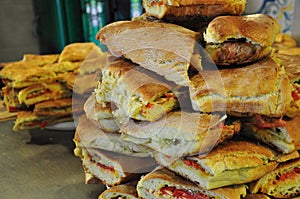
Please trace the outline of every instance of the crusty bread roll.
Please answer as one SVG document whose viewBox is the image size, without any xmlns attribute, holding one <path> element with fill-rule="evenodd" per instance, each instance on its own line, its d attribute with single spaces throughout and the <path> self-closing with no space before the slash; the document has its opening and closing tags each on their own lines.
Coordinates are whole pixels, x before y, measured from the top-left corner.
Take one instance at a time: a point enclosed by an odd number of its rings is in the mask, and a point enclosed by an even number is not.
<svg viewBox="0 0 300 199">
<path fill-rule="evenodd" d="M 122 124 L 126 123 L 131 118 L 143 121 L 156 121 L 167 113 L 178 108 L 179 103 L 177 97 L 174 93 L 176 91 L 174 83 L 166 81 L 165 79 L 153 72 L 137 66 L 136 64 L 124 59 L 118 59 L 107 67 L 102 69 L 102 77 L 95 91 L 96 95 L 97 103 L 102 104 L 103 107 L 109 102 L 113 103 L 116 110 L 112 110 L 112 113 L 118 120 Z"/>
<path fill-rule="evenodd" d="M 153 71 L 163 76 L 169 81 L 173 81 L 180 85 L 187 85 L 189 81 L 188 76 L 188 70 L 191 65 L 201 67 L 197 69 L 202 71 L 200 56 L 198 60 L 193 60 L 194 64 L 190 62 L 194 53 L 194 48 L 197 44 L 198 33 L 183 27 L 174 24 L 161 22 L 152 22 L 140 20 L 136 20 L 132 21 L 121 21 L 112 23 L 107 25 L 98 32 L 96 37 L 104 44 L 107 45 L 109 51 L 115 56 L 123 56 L 140 65 L 140 66 Z"/>
<path fill-rule="evenodd" d="M 53 83 L 42 83 L 31 85 L 20 90 L 18 94 L 18 99 L 20 103 L 24 103 L 28 106 L 33 105 L 37 103 L 49 100 L 54 100 L 64 98 L 68 98 L 72 96 L 72 93 L 70 89 L 69 89 L 64 85 L 60 83 L 56 82 L 51 82 Z"/>
<path fill-rule="evenodd" d="M 239 199 L 246 195 L 246 185 L 239 185 L 228 187 L 211 190 L 204 189 L 196 185 L 191 182 L 186 180 L 170 171 L 164 168 L 159 168 L 144 176 L 140 179 L 137 185 L 137 191 L 140 198 L 147 199 L 153 199 L 176 198 L 209 198 L 232 199 Z"/>
<path fill-rule="evenodd" d="M 138 122 L 131 120 L 125 125 L 121 127 L 122 137 L 126 140 L 142 144 L 151 148 L 170 157 L 180 157 L 186 155 L 197 154 L 210 151 L 216 145 L 233 136 L 236 131 L 235 125 L 223 125 L 225 117 L 215 114 L 200 114 L 196 112 L 192 113 L 180 111 L 175 111 L 169 113 L 164 117 L 157 121 L 153 122 Z"/>
<path fill-rule="evenodd" d="M 98 199 L 114 199 L 118 198 L 131 199 L 138 199 L 138 196 L 136 188 L 136 181 L 132 182 L 131 182 L 115 186 L 111 187 L 103 192 L 99 195 Z"/>
<path fill-rule="evenodd" d="M 74 151 L 74 155 L 82 159 L 82 165 L 85 171 L 91 176 L 95 177 L 103 183 L 109 186 L 113 186 L 133 180 L 137 180 L 140 176 L 152 170 L 157 166 L 156 162 L 150 157 L 135 157 L 103 150 L 94 148 L 75 147 Z"/>
<path fill-rule="evenodd" d="M 89 55 L 91 53 L 94 51 L 98 53 L 99 55 L 103 52 L 101 50 L 95 43 L 91 42 L 76 42 L 78 43 L 74 43 L 66 45 L 60 54 L 58 62 L 71 61 L 71 62 L 78 61 L 82 61 L 86 59 Z"/>
<path fill-rule="evenodd" d="M 230 0 L 205 1 L 201 0 L 194 1 L 190 0 L 176 0 L 172 1 L 154 0 L 143 0 L 143 6 L 145 9 L 145 14 L 173 23 L 178 24 L 183 26 L 197 31 L 202 29 L 207 26 L 210 20 L 218 16 L 223 15 L 241 15 L 245 8 L 246 0 L 240 0 L 236 1 Z"/>
<path fill-rule="evenodd" d="M 247 183 L 258 179 L 275 168 L 278 164 L 275 160 L 275 153 L 266 147 L 246 141 L 229 141 L 228 143 L 222 144 L 213 149 L 212 151 L 206 154 L 194 156 L 188 156 L 176 159 L 171 158 L 160 154 L 156 154 L 155 158 L 161 165 L 165 166 L 176 173 L 207 189 L 212 189 L 230 185 Z"/>
<path fill-rule="evenodd" d="M 276 20 L 270 16 L 263 14 L 253 14 L 255 15 L 233 16 L 223 16 L 217 17 L 210 22 L 203 36 L 206 43 L 205 49 L 213 61 L 218 65 L 233 65 L 244 64 L 254 62 L 269 56 L 273 51 L 272 45 L 279 30 L 279 26 Z"/>
<path fill-rule="evenodd" d="M 298 157 L 298 159 L 285 163 L 284 163 L 279 166 L 274 170 L 270 172 L 261 178 L 252 186 L 250 190 L 252 193 L 256 193 L 261 192 L 276 198 L 291 198 L 300 195 L 300 160 Z"/>
<path fill-rule="evenodd" d="M 243 198 L 246 199 L 271 199 L 271 198 L 264 194 L 248 194 Z"/>
<path fill-rule="evenodd" d="M 75 133 L 73 140 L 77 147 L 96 148 L 110 151 L 122 154 L 133 156 L 142 157 L 146 157 L 151 156 L 152 152 L 150 148 L 138 144 L 123 140 L 120 133 L 117 132 L 113 133 L 108 133 L 102 130 L 97 124 L 92 121 L 88 119 L 83 115 L 79 120 Z"/>
<path fill-rule="evenodd" d="M 112 112 L 112 104 L 107 102 L 106 106 L 104 106 L 96 101 L 96 99 L 95 94 L 91 94 L 86 101 L 84 105 L 84 110 L 86 114 L 86 117 L 91 120 L 96 122 L 100 127 L 102 129 L 107 132 L 118 132 L 120 129 L 120 124 L 113 115 Z"/>
<path fill-rule="evenodd" d="M 193 109 L 205 112 L 225 111 L 230 115 L 236 115 L 241 116 L 259 114 L 270 116 L 281 116 L 285 114 L 292 101 L 292 97 L 291 93 L 292 89 L 284 68 L 279 66 L 276 61 L 270 58 L 268 58 L 244 67 L 229 69 L 205 71 L 201 71 L 191 78 L 190 95 L 192 101 Z"/>
<path fill-rule="evenodd" d="M 299 141 L 300 125 L 300 116 L 290 119 L 292 118 L 279 119 L 265 118 L 260 121 L 257 121 L 256 117 L 247 117 L 243 118 L 242 123 L 242 129 L 240 134 L 259 141 L 269 146 L 282 153 L 287 154 L 299 149 L 299 145 L 300 145 Z"/>
<path fill-rule="evenodd" d="M 246 39 L 251 42 L 265 46 L 271 46 L 273 43 L 279 30 L 279 26 L 276 20 L 269 15 L 261 14 L 252 14 L 254 15 L 234 16 L 221 16 L 216 18 L 210 22 L 204 34 L 204 38 L 207 43 L 211 43 L 215 44 L 220 43 L 224 43 L 225 41 L 229 41 L 233 39 Z"/>
</svg>

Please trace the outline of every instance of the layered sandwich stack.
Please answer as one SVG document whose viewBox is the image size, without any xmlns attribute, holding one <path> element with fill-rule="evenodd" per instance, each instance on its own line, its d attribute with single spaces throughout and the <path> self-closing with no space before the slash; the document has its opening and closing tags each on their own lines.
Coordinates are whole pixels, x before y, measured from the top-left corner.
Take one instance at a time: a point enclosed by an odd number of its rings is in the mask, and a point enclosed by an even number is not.
<svg viewBox="0 0 300 199">
<path fill-rule="evenodd" d="M 22 61 L 9 63 L 0 71 L 0 75 L 4 85 L 2 92 L 5 104 L 9 112 L 18 112 L 16 121 L 13 128 L 15 131 L 32 128 L 43 128 L 50 124 L 66 121 L 73 121 L 73 111 L 80 111 L 80 106 L 77 110 L 77 104 L 83 103 L 80 98 L 72 100 L 72 94 L 82 95 L 86 93 L 90 93 L 94 85 L 87 86 L 78 91 L 74 87 L 74 81 L 78 75 L 78 82 L 82 77 L 91 76 L 91 74 L 96 74 L 96 70 L 103 61 L 104 53 L 93 43 L 75 43 L 66 46 L 60 54 L 46 55 L 25 54 Z M 89 56 L 97 57 L 97 65 L 93 64 L 90 68 L 91 64 L 82 62 Z M 94 61 L 91 57 L 90 62 Z"/>
<path fill-rule="evenodd" d="M 143 17 L 130 21 L 121 21 L 107 25 L 98 32 L 97 37 L 108 49 L 110 53 L 107 64 L 101 70 L 101 77 L 95 90 L 85 104 L 85 116 L 80 117 L 74 140 L 76 144 L 75 154 L 81 158 L 84 170 L 87 175 L 86 183 L 91 178 L 113 187 L 102 193 L 99 198 L 222 198 L 290 198 L 300 194 L 299 153 L 299 109 L 295 108 L 299 99 L 293 93 L 298 92 L 298 80 L 290 77 L 299 75 L 281 63 L 272 45 L 279 30 L 277 22 L 269 16 L 261 14 L 242 16 L 231 16 L 241 14 L 245 5 L 245 1 L 201 1 L 145 1 L 144 5 L 147 17 Z M 195 14 L 195 19 L 207 19 L 204 33 L 171 22 L 182 19 L 178 16 L 185 16 L 190 20 Z M 208 17 L 202 12 L 219 6 L 236 10 L 229 13 L 223 10 L 221 14 L 216 11 L 216 16 Z M 143 151 L 147 153 L 147 159 L 132 160 Z M 200 12 L 183 15 L 183 11 L 190 11 L 194 8 Z M 126 178 L 126 168 L 130 177 L 134 172 L 134 181 L 128 184 L 133 178 Z M 128 157 L 117 161 L 114 156 Z M 134 149 L 135 153 L 128 154 L 128 148 Z M 175 11 L 179 11 L 174 18 L 169 18 Z M 150 169 L 157 164 L 156 169 Z"/>
</svg>

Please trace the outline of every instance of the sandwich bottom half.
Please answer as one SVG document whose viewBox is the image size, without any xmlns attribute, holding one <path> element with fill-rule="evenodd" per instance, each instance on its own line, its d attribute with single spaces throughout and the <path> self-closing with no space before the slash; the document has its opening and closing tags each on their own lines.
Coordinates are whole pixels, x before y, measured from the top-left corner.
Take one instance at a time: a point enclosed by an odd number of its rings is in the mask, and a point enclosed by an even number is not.
<svg viewBox="0 0 300 199">
<path fill-rule="evenodd" d="M 251 191 L 253 193 L 263 193 L 275 198 L 291 198 L 300 195 L 300 158 L 293 160 L 286 162 L 278 166 L 277 168 L 265 175 L 256 182 L 252 184 Z"/>
<path fill-rule="evenodd" d="M 109 186 L 113 186 L 117 185 L 137 179 L 142 175 L 154 169 L 157 165 L 156 161 L 152 158 L 148 157 L 144 158 L 131 156 L 126 155 L 103 150 L 92 148 L 75 148 L 74 153 L 76 156 L 81 158 L 84 171 L 86 175 L 85 183 L 89 184 L 95 182 L 97 183 L 100 182 Z"/>
<path fill-rule="evenodd" d="M 230 141 L 220 145 L 207 154 L 191 156 L 187 156 L 176 159 L 169 158 L 161 154 L 162 153 L 155 154 L 155 159 L 162 165 L 176 173 L 204 188 L 209 189 L 213 189 L 238 184 L 250 183 L 260 178 L 277 167 L 278 163 L 276 160 L 276 155 L 266 147 L 249 142 L 243 141 Z"/>
<path fill-rule="evenodd" d="M 142 177 L 139 181 L 137 185 L 137 191 L 140 198 L 148 199 L 183 198 L 207 199 L 211 198 L 230 199 L 240 199 L 241 197 L 246 195 L 246 185 L 238 185 L 222 188 L 212 190 L 208 190 L 200 187 L 196 185 L 191 182 L 186 180 L 167 169 L 163 168 L 158 168 L 158 169 Z"/>
</svg>

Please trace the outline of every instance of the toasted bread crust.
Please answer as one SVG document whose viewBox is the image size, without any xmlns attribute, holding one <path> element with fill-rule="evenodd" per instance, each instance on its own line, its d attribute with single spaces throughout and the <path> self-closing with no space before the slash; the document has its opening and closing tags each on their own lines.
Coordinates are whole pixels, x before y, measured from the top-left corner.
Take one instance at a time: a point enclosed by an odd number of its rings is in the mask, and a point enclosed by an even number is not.
<svg viewBox="0 0 300 199">
<path fill-rule="evenodd" d="M 287 108 L 292 101 L 291 93 L 292 89 L 283 67 L 280 67 L 272 58 L 268 58 L 261 61 L 245 67 L 215 71 L 203 71 L 191 78 L 192 86 L 191 84 L 190 94 L 194 107 L 205 112 L 221 111 L 225 111 L 229 114 L 237 115 L 240 114 L 251 114 L 255 113 L 272 116 L 281 116 L 285 114 Z M 223 85 L 218 85 L 217 80 L 222 81 Z"/>
<path fill-rule="evenodd" d="M 245 38 L 255 43 L 260 44 L 264 46 L 271 46 L 273 43 L 279 30 L 279 26 L 276 20 L 268 15 L 262 14 L 252 14 L 254 15 L 236 16 L 221 16 L 214 19 L 210 22 L 204 34 L 204 40 L 208 43 L 222 43 L 230 39 L 238 39 Z"/>
</svg>

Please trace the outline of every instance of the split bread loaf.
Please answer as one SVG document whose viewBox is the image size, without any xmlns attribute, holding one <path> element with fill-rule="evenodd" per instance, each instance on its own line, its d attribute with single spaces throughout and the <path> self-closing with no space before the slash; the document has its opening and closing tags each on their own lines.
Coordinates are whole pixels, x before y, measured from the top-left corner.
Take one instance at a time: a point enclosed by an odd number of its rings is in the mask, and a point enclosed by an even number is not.
<svg viewBox="0 0 300 199">
<path fill-rule="evenodd" d="M 292 88 L 285 71 L 275 60 L 269 57 L 253 64 L 244 67 L 229 69 L 201 71 L 191 78 L 190 93 L 192 104 L 194 109 L 203 112 L 215 112 L 224 111 L 229 115 L 244 116 L 258 114 L 275 117 L 276 116 L 281 116 L 286 114 L 287 107 L 289 107 L 292 101 Z"/>
<path fill-rule="evenodd" d="M 161 154 L 155 154 L 156 160 L 162 165 L 202 187 L 209 189 L 213 189 L 230 185 L 248 183 L 258 179 L 266 174 L 276 168 L 278 164 L 275 153 L 266 147 L 246 141 L 229 141 L 224 144 L 221 144 L 213 149 L 210 153 L 193 156 L 187 156 L 175 159 L 176 158 L 171 158 Z"/>
<path fill-rule="evenodd" d="M 238 185 L 211 190 L 208 190 L 200 187 L 186 180 L 172 172 L 164 168 L 158 168 L 144 176 L 140 179 L 137 185 L 137 191 L 140 198 L 147 199 L 153 199 L 176 198 L 209 198 L 232 199 L 239 199 L 246 195 L 246 185 Z"/>
<path fill-rule="evenodd" d="M 108 132 L 118 132 L 120 129 L 121 124 L 120 124 L 112 114 L 113 104 L 108 102 L 104 106 L 96 101 L 96 97 L 95 94 L 91 94 L 86 101 L 84 105 L 84 110 L 87 118 L 92 121 L 96 122 L 99 127 L 105 131 Z"/>
<path fill-rule="evenodd" d="M 123 183 L 138 179 L 142 175 L 154 169 L 158 165 L 153 158 L 149 157 L 136 157 L 99 149 L 95 148 L 76 147 L 74 150 L 74 155 L 82 159 L 82 165 L 87 177 L 85 181 L 88 183 L 94 179 L 96 179 L 100 182 L 109 186 L 114 186 Z"/>
<path fill-rule="evenodd" d="M 268 173 L 258 180 L 250 189 L 252 193 L 255 193 L 260 192 L 276 198 L 291 198 L 300 195 L 300 158 L 284 163 L 279 166 L 274 170 Z"/>
<path fill-rule="evenodd" d="M 176 85 L 172 82 L 167 82 L 164 78 L 133 63 L 127 60 L 121 58 L 111 62 L 108 66 L 102 69 L 102 77 L 96 89 L 95 88 L 96 99 L 98 103 L 105 107 L 108 103 L 106 102 L 112 102 L 115 108 L 112 113 L 118 120 L 122 124 L 126 123 L 131 118 L 144 121 L 153 121 L 157 120 L 167 113 L 177 108 L 179 104 L 176 94 Z"/>
<path fill-rule="evenodd" d="M 242 119 L 242 128 L 239 134 L 253 139 L 263 143 L 276 150 L 282 153 L 286 154 L 291 153 L 296 150 L 300 150 L 300 136 L 299 138 L 300 131 L 300 116 L 296 116 L 293 118 L 284 117 L 284 119 L 272 118 L 264 117 L 257 115 L 253 117 L 246 117 Z"/>
<path fill-rule="evenodd" d="M 147 157 L 151 156 L 152 152 L 150 148 L 138 144 L 123 140 L 120 133 L 116 132 L 112 133 L 103 131 L 98 124 L 87 118 L 84 114 L 81 118 L 80 116 L 77 126 L 73 140 L 77 148 L 92 148 L 101 149 L 122 154 L 139 157 Z"/>
<path fill-rule="evenodd" d="M 211 150 L 216 145 L 233 136 L 240 129 L 236 127 L 240 125 L 238 122 L 228 125 L 224 124 L 225 116 L 214 114 L 201 114 L 196 112 L 192 113 L 180 111 L 175 111 L 169 113 L 164 117 L 157 121 L 153 122 L 141 122 L 130 120 L 127 124 L 122 126 L 121 129 L 123 139 L 144 145 L 154 149 L 154 151 L 162 153 L 170 157 L 179 157 L 187 155 L 203 153 Z"/>
<path fill-rule="evenodd" d="M 204 41 L 206 42 L 205 49 L 215 64 L 220 66 L 223 65 L 227 66 L 230 65 L 234 65 L 250 63 L 260 60 L 269 56 L 273 50 L 272 45 L 279 30 L 279 26 L 276 20 L 270 16 L 265 14 L 251 14 L 253 15 L 233 16 L 220 16 L 213 19 L 208 25 L 203 35 Z"/>
<path fill-rule="evenodd" d="M 210 20 L 218 16 L 225 15 L 241 15 L 245 8 L 246 0 L 240 0 L 236 1 L 230 0 L 224 0 L 210 1 L 198 0 L 194 1 L 190 0 L 173 0 L 169 1 L 159 0 L 143 0 L 143 6 L 145 10 L 146 15 L 181 25 L 194 30 L 200 30 L 208 24 Z"/>
<path fill-rule="evenodd" d="M 136 181 L 132 181 L 134 182 L 125 183 L 125 184 L 118 185 L 111 187 L 103 192 L 99 195 L 98 199 L 120 199 L 118 198 L 127 199 L 138 199 L 138 196 L 136 188 Z"/>
<path fill-rule="evenodd" d="M 107 25 L 98 32 L 96 37 L 101 43 L 105 44 L 112 55 L 119 57 L 123 56 L 145 68 L 163 76 L 168 80 L 176 83 L 180 85 L 187 86 L 189 81 L 188 74 L 188 70 L 191 65 L 199 70 L 202 70 L 201 62 L 201 58 L 199 55 L 198 59 L 193 59 L 193 63 L 191 63 L 192 58 L 195 53 L 194 48 L 198 46 L 197 39 L 199 37 L 199 33 L 193 31 L 175 24 L 153 21 L 135 20 L 133 21 L 119 21 Z"/>
</svg>

